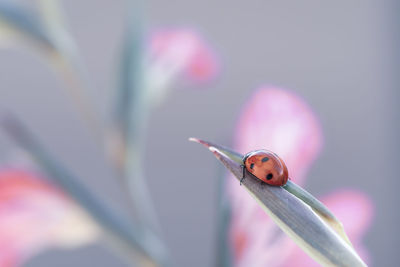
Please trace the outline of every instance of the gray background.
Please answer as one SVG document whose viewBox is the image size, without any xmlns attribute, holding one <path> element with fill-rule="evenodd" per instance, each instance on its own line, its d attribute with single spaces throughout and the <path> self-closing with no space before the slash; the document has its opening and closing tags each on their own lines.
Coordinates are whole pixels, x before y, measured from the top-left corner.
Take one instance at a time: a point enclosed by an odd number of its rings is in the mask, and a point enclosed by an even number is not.
<svg viewBox="0 0 400 267">
<path fill-rule="evenodd" d="M 323 151 L 310 173 L 307 186 L 312 193 L 319 195 L 347 186 L 365 191 L 374 200 L 376 213 L 372 227 L 364 239 L 375 266 L 396 266 L 400 260 L 398 249 L 400 245 L 397 227 L 399 223 L 397 187 L 399 183 L 395 174 L 398 168 L 397 152 L 399 131 L 398 108 L 399 65 L 398 4 L 390 1 L 248 1 L 244 2 L 224 1 L 147 0 L 147 27 L 170 25 L 188 25 L 199 29 L 216 48 L 223 62 L 224 68 L 219 80 L 206 90 L 193 90 L 186 88 L 175 88 L 166 101 L 151 116 L 148 137 L 148 151 L 146 155 L 146 170 L 151 190 L 162 225 L 165 237 L 177 266 L 210 266 L 213 262 L 215 249 L 214 240 L 216 229 L 216 193 L 215 184 L 218 165 L 212 155 L 197 145 L 187 142 L 188 136 L 197 136 L 229 146 L 236 118 L 241 107 L 252 90 L 263 84 L 271 84 L 294 90 L 304 97 L 320 117 L 326 142 Z M 93 141 L 63 89 L 62 80 L 53 72 L 42 58 L 24 49 L 0 50 L 0 105 L 18 113 L 65 164 L 85 178 L 85 182 L 117 208 L 122 210 L 126 209 L 126 200 L 119 193 L 118 185 L 113 181 L 99 149 Z M 96 105 L 105 113 L 109 110 L 115 82 L 115 69 L 123 31 L 124 1 L 81 0 L 64 2 L 71 30 L 80 47 L 96 91 L 91 92 Z M 103 245 L 98 244 L 71 251 L 54 250 L 38 255 L 25 266 L 126 266 Z M 180 170 L 175 169 L 178 161 Z"/>
</svg>

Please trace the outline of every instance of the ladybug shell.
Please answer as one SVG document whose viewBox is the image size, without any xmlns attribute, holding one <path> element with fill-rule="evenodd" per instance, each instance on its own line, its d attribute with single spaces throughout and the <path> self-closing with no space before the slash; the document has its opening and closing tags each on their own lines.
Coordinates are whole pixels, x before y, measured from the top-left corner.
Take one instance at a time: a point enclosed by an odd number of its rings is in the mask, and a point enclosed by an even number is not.
<svg viewBox="0 0 400 267">
<path fill-rule="evenodd" d="M 254 175 L 254 176 L 268 184 L 276 186 L 280 186 L 285 185 L 288 179 L 288 171 L 286 166 L 282 159 L 278 157 L 275 153 L 267 150 L 258 150 L 247 153 L 243 160 L 247 171 Z"/>
</svg>

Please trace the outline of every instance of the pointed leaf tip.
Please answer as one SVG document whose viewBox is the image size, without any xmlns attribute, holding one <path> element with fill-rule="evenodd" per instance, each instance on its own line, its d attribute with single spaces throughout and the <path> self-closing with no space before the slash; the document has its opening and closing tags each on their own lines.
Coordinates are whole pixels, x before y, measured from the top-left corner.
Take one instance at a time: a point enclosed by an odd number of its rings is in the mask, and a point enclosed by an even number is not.
<svg viewBox="0 0 400 267">
<path fill-rule="evenodd" d="M 207 142 L 200 139 L 193 137 L 191 137 L 190 136 L 189 141 L 198 143 L 203 145 L 207 147 L 209 147 L 211 144 Z"/>
<path fill-rule="evenodd" d="M 192 142 L 198 142 L 199 144 L 199 139 L 198 139 L 194 137 L 189 137 L 188 140 Z"/>
<path fill-rule="evenodd" d="M 203 145 L 207 147 L 210 151 L 214 153 L 217 158 L 219 158 L 219 154 L 224 152 L 222 152 L 220 151 L 210 143 L 197 138 L 192 137 L 188 139 L 190 140 L 189 141 L 195 142 Z"/>
<path fill-rule="evenodd" d="M 208 148 L 213 147 L 218 150 L 210 151 L 213 152 L 216 156 L 218 155 L 214 153 L 218 152 L 224 154 L 224 156 L 240 164 L 244 163 L 243 162 L 243 155 L 232 150 L 228 148 L 215 144 L 211 142 L 206 141 L 196 138 L 190 138 L 193 140 L 190 140 L 201 144 Z"/>
</svg>

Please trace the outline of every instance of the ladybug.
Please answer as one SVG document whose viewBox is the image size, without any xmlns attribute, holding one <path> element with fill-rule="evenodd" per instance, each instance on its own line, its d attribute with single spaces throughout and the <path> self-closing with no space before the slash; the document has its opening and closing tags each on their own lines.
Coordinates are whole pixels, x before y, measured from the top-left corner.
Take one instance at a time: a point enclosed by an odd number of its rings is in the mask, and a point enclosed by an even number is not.
<svg viewBox="0 0 400 267">
<path fill-rule="evenodd" d="M 243 176 L 240 182 L 241 184 L 245 176 L 245 169 L 259 179 L 266 183 L 270 185 L 277 186 L 282 186 L 286 184 L 288 179 L 288 170 L 283 160 L 279 156 L 272 152 L 267 150 L 256 150 L 248 153 L 244 156 L 243 161 L 242 170 L 243 168 Z"/>
</svg>

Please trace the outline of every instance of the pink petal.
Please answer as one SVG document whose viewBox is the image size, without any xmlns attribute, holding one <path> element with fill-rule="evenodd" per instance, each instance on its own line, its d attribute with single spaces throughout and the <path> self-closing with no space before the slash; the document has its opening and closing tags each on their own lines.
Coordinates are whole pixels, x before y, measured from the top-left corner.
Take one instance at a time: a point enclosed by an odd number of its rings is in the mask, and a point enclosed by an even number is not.
<svg viewBox="0 0 400 267">
<path fill-rule="evenodd" d="M 218 63 L 215 55 L 210 48 L 204 44 L 199 46 L 197 50 L 193 55 L 192 59 L 189 64 L 187 69 L 187 73 L 190 78 L 198 82 L 204 82 L 211 79 L 215 77 L 219 71 Z"/>
<path fill-rule="evenodd" d="M 175 67 L 179 71 L 186 74 L 189 78 L 199 82 L 203 82 L 211 79 L 215 77 L 219 70 L 219 64 L 214 52 L 198 33 L 193 30 L 185 28 L 172 28 L 159 30 L 152 34 L 150 40 L 150 51 L 151 57 L 156 62 L 158 57 L 168 61 L 163 63 Z"/>
<path fill-rule="evenodd" d="M 97 229 L 75 204 L 60 191 L 31 173 L 20 170 L 0 170 L 0 266 L 14 266 L 18 265 L 34 254 L 50 246 L 56 246 L 67 247 L 79 245 L 93 240 L 97 235 Z"/>
</svg>

